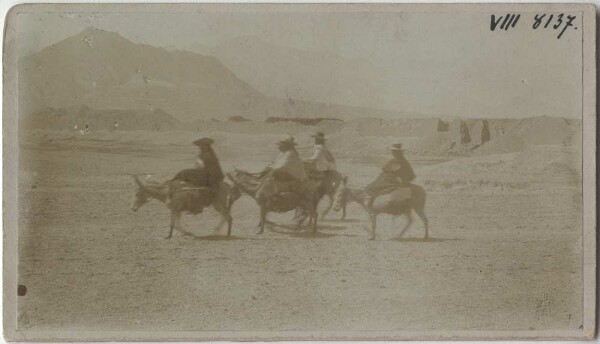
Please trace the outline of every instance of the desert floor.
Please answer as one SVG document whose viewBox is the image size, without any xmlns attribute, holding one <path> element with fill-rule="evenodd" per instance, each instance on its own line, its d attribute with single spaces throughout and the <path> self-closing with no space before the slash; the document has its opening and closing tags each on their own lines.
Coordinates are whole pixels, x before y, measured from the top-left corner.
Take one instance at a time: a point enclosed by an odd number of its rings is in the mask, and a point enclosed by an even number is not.
<svg viewBox="0 0 600 344">
<path fill-rule="evenodd" d="M 347 219 L 341 222 L 333 211 L 321 222 L 317 236 L 291 230 L 292 214 L 269 216 L 277 224 L 257 236 L 258 208 L 252 199 L 244 195 L 233 207 L 233 237 L 225 238 L 225 229 L 213 230 L 219 219 L 212 208 L 197 216 L 184 216 L 182 223 L 193 236 L 175 232 L 173 239 L 165 240 L 170 216 L 164 205 L 153 201 L 134 214 L 129 208 L 135 186 L 127 173 L 158 173 L 151 178 L 159 181 L 194 163 L 195 147 L 59 140 L 21 146 L 19 261 L 19 283 L 27 286 L 29 292 L 18 300 L 18 322 L 20 329 L 229 330 L 369 330 L 552 329 L 577 329 L 581 324 L 581 192 L 576 186 L 544 187 L 504 190 L 485 188 L 425 187 L 428 193 L 426 212 L 429 216 L 432 239 L 422 241 L 423 227 L 417 216 L 405 239 L 393 240 L 406 219 L 381 216 L 377 240 L 367 241 L 367 217 L 357 205 L 350 205 Z M 225 171 L 235 167 L 258 170 L 277 154 L 274 147 L 257 147 L 254 157 L 217 148 Z M 350 176 L 354 185 L 365 185 L 378 171 L 379 166 L 341 159 L 340 171 Z M 440 162 L 414 158 L 417 175 Z"/>
</svg>

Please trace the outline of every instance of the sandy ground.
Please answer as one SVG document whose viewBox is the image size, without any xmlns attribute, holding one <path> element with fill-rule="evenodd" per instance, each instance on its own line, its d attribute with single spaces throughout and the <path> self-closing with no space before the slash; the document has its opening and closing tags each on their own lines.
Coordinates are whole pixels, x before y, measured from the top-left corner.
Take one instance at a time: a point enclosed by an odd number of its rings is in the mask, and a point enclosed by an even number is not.
<svg viewBox="0 0 600 344">
<path fill-rule="evenodd" d="M 243 196 L 233 207 L 233 237 L 228 239 L 213 230 L 219 219 L 212 209 L 199 216 L 184 216 L 183 226 L 194 235 L 185 236 L 177 231 L 171 240 L 162 239 L 167 234 L 169 217 L 166 206 L 153 201 L 134 214 L 129 209 L 134 187 L 126 173 L 153 172 L 157 181 L 193 164 L 195 147 L 160 147 L 87 141 L 59 142 L 23 146 L 21 152 L 19 259 L 19 283 L 28 286 L 28 295 L 19 298 L 18 326 L 22 329 L 301 330 L 398 329 L 409 330 L 510 329 L 577 329 L 581 324 L 581 196 L 576 187 L 551 187 L 494 192 L 478 189 L 436 189 L 428 190 L 427 210 L 433 239 L 422 241 L 423 229 L 418 217 L 404 240 L 389 240 L 398 234 L 404 218 L 381 217 L 377 241 L 367 241 L 365 214 L 356 206 L 350 206 L 346 221 L 338 221 L 339 214 L 331 213 L 314 237 L 289 230 L 292 214 L 270 216 L 278 225 L 257 236 L 258 208 L 252 199 Z M 244 154 L 220 151 L 224 170 L 235 166 L 256 171 L 276 154 L 273 146 L 250 162 Z M 357 177 L 352 182 L 364 185 L 378 166 L 357 164 L 341 160 L 341 172 Z M 416 164 L 417 175 L 428 167 Z"/>
</svg>

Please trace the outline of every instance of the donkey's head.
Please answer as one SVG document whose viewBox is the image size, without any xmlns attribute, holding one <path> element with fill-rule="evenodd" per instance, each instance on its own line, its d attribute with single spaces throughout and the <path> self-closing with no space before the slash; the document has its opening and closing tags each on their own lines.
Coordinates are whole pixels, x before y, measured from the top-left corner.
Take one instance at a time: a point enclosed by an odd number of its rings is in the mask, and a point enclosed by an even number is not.
<svg viewBox="0 0 600 344">
<path fill-rule="evenodd" d="M 344 177 L 341 183 L 339 183 L 336 189 L 334 196 L 334 211 L 339 211 L 346 206 L 346 205 L 348 201 L 348 196 L 349 190 L 347 186 L 347 177 Z"/>
<path fill-rule="evenodd" d="M 233 188 L 244 193 L 250 194 L 254 194 L 258 188 L 261 182 L 260 177 L 256 174 L 250 173 L 242 170 L 234 169 L 234 171 L 226 174 L 233 184 Z"/>
<path fill-rule="evenodd" d="M 227 173 L 228 176 L 234 183 L 239 184 L 243 184 L 250 183 L 256 180 L 257 178 L 255 174 L 245 171 L 234 168 L 234 171 Z"/>
<path fill-rule="evenodd" d="M 238 186 L 234 184 L 234 185 L 230 187 L 229 192 L 229 200 L 230 204 L 232 204 L 240 198 L 242 194 L 240 189 L 239 186 Z"/>
<path fill-rule="evenodd" d="M 148 202 L 150 197 L 149 196 L 145 187 L 145 186 L 139 179 L 136 175 L 132 176 L 136 184 L 136 190 L 134 194 L 130 208 L 133 212 L 135 212 L 146 203 Z"/>
<path fill-rule="evenodd" d="M 228 178 L 223 181 L 220 186 L 220 191 L 224 191 L 226 195 L 226 206 L 229 208 L 241 197 L 242 193 L 239 186 L 232 180 L 228 172 L 226 175 Z"/>
</svg>

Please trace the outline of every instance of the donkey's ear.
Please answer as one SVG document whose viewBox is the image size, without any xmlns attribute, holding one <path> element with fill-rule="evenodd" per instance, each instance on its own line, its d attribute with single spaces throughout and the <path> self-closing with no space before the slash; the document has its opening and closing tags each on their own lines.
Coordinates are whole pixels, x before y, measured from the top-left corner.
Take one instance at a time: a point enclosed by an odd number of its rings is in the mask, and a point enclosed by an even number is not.
<svg viewBox="0 0 600 344">
<path fill-rule="evenodd" d="M 131 175 L 133 179 L 138 187 L 142 188 L 143 186 L 142 182 L 140 181 L 137 175 L 133 174 Z"/>
</svg>

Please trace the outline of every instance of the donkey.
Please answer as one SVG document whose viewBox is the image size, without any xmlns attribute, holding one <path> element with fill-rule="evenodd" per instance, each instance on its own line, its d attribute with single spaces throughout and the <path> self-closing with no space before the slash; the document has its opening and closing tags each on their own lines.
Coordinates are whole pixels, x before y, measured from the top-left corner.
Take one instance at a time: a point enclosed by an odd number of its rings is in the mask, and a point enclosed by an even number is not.
<svg viewBox="0 0 600 344">
<path fill-rule="evenodd" d="M 164 238 L 171 239 L 175 227 L 180 228 L 180 217 L 182 212 L 188 212 L 192 214 L 198 214 L 202 212 L 203 208 L 212 204 L 213 208 L 221 215 L 221 220 L 216 228 L 220 228 L 227 221 L 227 236 L 231 236 L 232 222 L 232 218 L 230 214 L 231 205 L 242 195 L 236 190 L 224 182 L 221 182 L 217 195 L 213 196 L 208 188 L 197 187 L 188 183 L 180 181 L 169 181 L 164 183 L 150 182 L 143 182 L 135 175 L 132 176 L 137 186 L 130 209 L 135 212 L 151 199 L 155 199 L 166 204 L 171 211 L 171 216 L 170 229 L 168 235 Z"/>
<path fill-rule="evenodd" d="M 409 199 L 404 201 L 396 201 L 391 194 L 383 195 L 376 198 L 370 207 L 367 203 L 367 194 L 365 190 L 360 188 L 351 188 L 347 186 L 347 177 L 345 177 L 336 192 L 334 210 L 338 211 L 345 208 L 349 202 L 354 202 L 359 203 L 368 214 L 371 222 L 371 228 L 369 240 L 374 240 L 376 236 L 376 221 L 377 215 L 384 213 L 389 214 L 393 216 L 406 215 L 408 220 L 404 227 L 396 238 L 401 238 L 412 223 L 412 218 L 411 211 L 413 210 L 420 216 L 425 228 L 425 239 L 429 238 L 429 223 L 424 211 L 426 194 L 422 187 L 410 184 L 410 189 L 411 195 Z"/>
<path fill-rule="evenodd" d="M 267 220 L 267 213 L 272 212 L 285 213 L 299 208 L 304 211 L 301 212 L 303 217 L 297 223 L 297 228 L 299 228 L 307 217 L 309 217 L 309 222 L 312 226 L 311 233 L 316 233 L 317 229 L 317 209 L 318 199 L 316 191 L 306 195 L 290 192 L 279 193 L 274 195 L 261 205 L 259 202 L 260 210 L 260 215 L 259 230 L 257 234 L 262 234 Z M 263 180 L 259 175 L 236 169 L 233 172 L 227 173 L 227 177 L 234 183 L 234 187 L 238 189 L 256 200 L 256 194 Z"/>
</svg>

